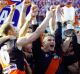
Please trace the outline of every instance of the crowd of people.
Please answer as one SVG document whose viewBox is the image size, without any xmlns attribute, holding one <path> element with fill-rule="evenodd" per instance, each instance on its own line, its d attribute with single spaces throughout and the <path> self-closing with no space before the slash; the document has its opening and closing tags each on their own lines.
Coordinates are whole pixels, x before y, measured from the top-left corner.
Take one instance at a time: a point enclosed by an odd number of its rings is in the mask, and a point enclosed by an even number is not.
<svg viewBox="0 0 80 74">
<path fill-rule="evenodd" d="M 68 0 L 63 9 L 61 4 L 50 4 L 53 6 L 43 6 L 46 4 L 39 2 L 36 0 L 37 3 L 41 3 L 42 6 L 39 6 L 39 4 L 36 4 L 35 1 L 33 2 L 30 0 L 24 0 L 23 2 L 22 9 L 20 13 L 19 21 L 16 30 L 15 28 L 12 24 L 12 20 L 14 12 L 15 12 L 16 4 L 11 5 L 10 13 L 9 14 L 7 18 L 4 22 L 0 27 L 0 74 L 80 74 L 80 61 L 79 63 L 80 57 L 80 31 L 75 29 L 76 22 L 78 26 L 80 23 L 78 22 L 79 18 L 75 19 L 76 14 L 75 9 L 72 4 L 72 1 L 70 0 L 70 1 Z M 39 14 L 38 12 L 40 12 L 44 18 L 40 23 L 37 22 Z M 44 7 L 48 8 L 45 12 L 44 14 L 40 11 L 40 7 Z M 65 31 L 64 32 L 65 37 L 63 39 L 62 34 L 63 26 L 66 27 L 67 27 Z M 30 7 L 31 5 L 30 11 L 26 17 L 26 11 L 29 5 Z M 46 32 L 46 29 L 48 25 L 50 29 L 50 32 Z M 48 0 L 45 1 L 47 2 L 46 3 L 50 1 Z M 65 13 L 68 11 L 69 11 L 69 13 Z M 41 1 L 43 1 L 42 0 L 38 0 Z M 53 1 L 55 0 L 50 0 Z M 46 0 L 43 0 L 44 1 Z"/>
<path fill-rule="evenodd" d="M 39 13 L 40 11 L 39 15 L 41 15 L 45 16 L 45 13 L 48 8 L 52 5 L 60 4 L 64 6 L 65 4 L 66 6 L 67 0 L 31 0 L 33 1 L 37 4 L 39 8 Z M 80 1 L 78 0 L 73 0 L 73 6 L 75 7 L 75 11 L 77 9 L 79 9 L 79 13 L 80 11 Z M 43 13 L 43 14 L 42 15 L 42 13 Z"/>
</svg>

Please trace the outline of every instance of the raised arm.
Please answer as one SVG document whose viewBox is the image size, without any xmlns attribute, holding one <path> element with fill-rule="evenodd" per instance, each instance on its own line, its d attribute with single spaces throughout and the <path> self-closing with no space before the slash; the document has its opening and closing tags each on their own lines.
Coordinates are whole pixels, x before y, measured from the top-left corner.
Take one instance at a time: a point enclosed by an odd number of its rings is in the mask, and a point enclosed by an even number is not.
<svg viewBox="0 0 80 74">
<path fill-rule="evenodd" d="M 62 21 L 61 17 L 62 15 L 60 11 L 61 11 L 58 5 L 57 7 L 56 13 L 57 19 L 56 25 L 57 27 L 55 33 L 55 44 L 56 42 L 55 49 L 56 51 L 59 56 L 62 56 L 62 45 L 61 47 L 62 41 Z"/>
<path fill-rule="evenodd" d="M 49 26 L 51 34 L 55 34 L 54 33 L 56 26 L 56 16 L 55 11 L 53 16 L 49 21 Z M 53 9 L 53 6 L 51 6 L 50 10 Z"/>
<path fill-rule="evenodd" d="M 26 13 L 27 7 L 32 3 L 30 1 L 24 0 L 23 2 L 22 9 L 20 13 L 19 21 L 18 22 L 18 26 L 17 26 L 19 30 L 21 29 L 24 24 L 26 20 Z"/>
<path fill-rule="evenodd" d="M 6 5 L 7 7 L 7 3 L 2 0 L 0 0 L 0 12 Z"/>
<path fill-rule="evenodd" d="M 0 29 L 0 33 L 2 33 L 5 27 L 11 24 L 14 12 L 15 8 L 15 4 L 11 6 L 11 10 L 6 20 L 7 21 L 3 21 L 5 22 L 1 25 Z"/>
<path fill-rule="evenodd" d="M 12 18 L 14 14 L 14 12 L 16 5 L 14 4 L 15 5 L 11 5 L 11 10 L 6 20 L 5 22 L 4 20 L 3 26 L 6 22 L 7 25 L 8 22 L 12 22 L 12 19 L 14 18 Z"/>
<path fill-rule="evenodd" d="M 27 16 L 26 22 L 25 23 L 22 27 L 19 32 L 19 37 L 25 36 L 27 28 L 28 28 L 30 23 L 31 23 L 33 19 L 36 19 L 34 18 L 38 13 L 38 9 L 37 5 L 33 4 L 32 3 L 31 8 L 29 14 Z"/>
<path fill-rule="evenodd" d="M 2 36 L 4 37 L 0 37 L 0 44 L 10 38 L 8 37 L 10 36 Z"/>
<path fill-rule="evenodd" d="M 16 37 L 14 36 L 0 36 L 0 44 L 9 39 L 16 39 Z"/>
<path fill-rule="evenodd" d="M 45 31 L 46 27 L 48 26 L 49 20 L 53 15 L 54 10 L 50 10 L 52 11 L 47 11 L 45 19 L 43 21 L 36 30 L 37 31 L 33 32 L 33 34 L 27 38 L 28 37 L 22 37 L 18 38 L 17 43 L 18 45 L 22 45 L 32 42 L 37 39 L 40 35 L 41 34 Z"/>
</svg>

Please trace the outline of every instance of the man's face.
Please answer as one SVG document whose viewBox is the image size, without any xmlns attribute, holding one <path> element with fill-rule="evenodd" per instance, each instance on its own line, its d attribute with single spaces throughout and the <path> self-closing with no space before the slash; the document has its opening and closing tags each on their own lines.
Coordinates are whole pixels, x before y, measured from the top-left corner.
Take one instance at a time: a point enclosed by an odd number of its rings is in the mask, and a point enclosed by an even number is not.
<svg viewBox="0 0 80 74">
<path fill-rule="evenodd" d="M 50 36 L 46 36 L 43 41 L 43 46 L 49 51 L 54 51 L 55 43 L 54 37 Z"/>
</svg>

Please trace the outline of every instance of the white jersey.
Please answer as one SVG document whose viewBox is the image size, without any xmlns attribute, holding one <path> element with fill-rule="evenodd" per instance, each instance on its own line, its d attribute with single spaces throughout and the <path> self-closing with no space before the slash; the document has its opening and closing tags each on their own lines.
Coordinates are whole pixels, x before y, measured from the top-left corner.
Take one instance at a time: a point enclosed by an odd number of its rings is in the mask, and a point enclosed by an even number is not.
<svg viewBox="0 0 80 74">
<path fill-rule="evenodd" d="M 8 52 L 3 50 L 0 50 L 0 57 L 5 65 L 8 65 L 10 62 L 10 58 Z"/>
<path fill-rule="evenodd" d="M 72 6 L 68 8 L 69 7 L 65 6 L 63 8 L 64 16 L 66 20 L 66 21 L 70 20 L 74 22 L 75 12 L 74 6 L 73 8 Z"/>
</svg>

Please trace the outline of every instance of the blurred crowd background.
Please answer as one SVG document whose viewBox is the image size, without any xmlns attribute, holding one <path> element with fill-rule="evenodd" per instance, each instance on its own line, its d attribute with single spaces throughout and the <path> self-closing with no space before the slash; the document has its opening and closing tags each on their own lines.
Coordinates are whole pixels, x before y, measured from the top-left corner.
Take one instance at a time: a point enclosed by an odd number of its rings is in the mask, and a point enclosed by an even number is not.
<svg viewBox="0 0 80 74">
<path fill-rule="evenodd" d="M 39 9 L 39 15 L 45 16 L 45 13 L 48 8 L 52 5 L 56 5 L 59 4 L 63 6 L 66 5 L 67 1 L 68 0 L 31 0 L 33 1 L 38 5 Z M 77 13 L 80 17 L 80 0 L 73 0 L 73 6 L 75 7 L 75 11 L 77 11 Z"/>
<path fill-rule="evenodd" d="M 60 4 L 61 5 L 61 7 L 64 7 L 67 3 L 68 0 L 31 0 L 36 3 L 38 6 L 39 7 L 39 14 L 38 15 L 39 15 L 39 21 L 38 22 L 42 22 L 43 19 L 43 20 L 46 14 L 46 12 L 50 8 L 51 5 L 57 5 Z M 77 23 L 78 27 L 76 27 L 76 29 L 80 30 L 80 0 L 71 0 L 72 1 L 72 4 L 75 9 L 75 15 L 77 18 L 78 19 L 78 24 Z M 47 31 L 49 31 L 49 28 L 47 28 Z M 63 29 L 64 29 L 64 26 Z M 70 0 L 69 1 L 70 1 Z"/>
</svg>

